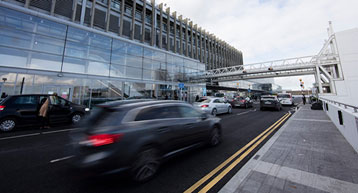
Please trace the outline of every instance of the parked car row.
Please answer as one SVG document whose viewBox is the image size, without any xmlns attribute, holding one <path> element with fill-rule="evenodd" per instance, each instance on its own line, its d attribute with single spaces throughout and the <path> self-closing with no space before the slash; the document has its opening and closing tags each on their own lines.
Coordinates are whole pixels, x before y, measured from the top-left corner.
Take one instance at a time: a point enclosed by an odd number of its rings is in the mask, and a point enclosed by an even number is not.
<svg viewBox="0 0 358 193">
<path fill-rule="evenodd" d="M 7 97 L 0 102 L 0 131 L 11 131 L 17 127 L 26 126 L 38 126 L 42 123 L 39 116 L 39 111 L 44 102 L 48 99 L 49 100 L 48 115 L 49 123 L 51 124 L 67 122 L 76 124 L 76 123 L 80 122 L 83 117 L 88 111 L 85 106 L 75 104 L 63 98 L 58 96 L 44 95 L 13 95 Z"/>
</svg>

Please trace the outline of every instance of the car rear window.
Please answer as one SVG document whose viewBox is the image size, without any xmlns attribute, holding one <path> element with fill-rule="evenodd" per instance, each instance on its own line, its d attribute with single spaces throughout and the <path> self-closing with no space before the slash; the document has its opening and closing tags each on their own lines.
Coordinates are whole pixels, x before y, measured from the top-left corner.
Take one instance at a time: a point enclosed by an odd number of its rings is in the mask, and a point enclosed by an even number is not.
<svg viewBox="0 0 358 193">
<path fill-rule="evenodd" d="M 176 118 L 180 117 L 179 108 L 178 110 L 177 106 L 166 106 L 164 107 L 152 107 L 146 108 L 140 111 L 137 116 L 136 115 L 135 121 L 141 121 L 148 120 L 161 119 Z"/>
<path fill-rule="evenodd" d="M 290 95 L 286 94 L 287 95 L 278 95 L 278 98 L 290 98 Z"/>
<path fill-rule="evenodd" d="M 87 121 L 86 122 L 87 125 L 90 130 L 101 130 L 106 129 L 103 127 L 108 127 L 117 126 L 121 123 L 126 113 L 126 112 L 122 110 L 114 109 L 100 107 L 96 107 L 91 110 L 91 114 Z"/>
<path fill-rule="evenodd" d="M 16 98 L 13 102 L 13 104 L 24 105 L 36 105 L 38 104 L 38 100 L 37 96 L 18 96 L 20 97 L 16 97 Z"/>
<path fill-rule="evenodd" d="M 200 99 L 196 102 L 203 103 L 210 103 L 211 100 L 209 99 Z"/>
</svg>

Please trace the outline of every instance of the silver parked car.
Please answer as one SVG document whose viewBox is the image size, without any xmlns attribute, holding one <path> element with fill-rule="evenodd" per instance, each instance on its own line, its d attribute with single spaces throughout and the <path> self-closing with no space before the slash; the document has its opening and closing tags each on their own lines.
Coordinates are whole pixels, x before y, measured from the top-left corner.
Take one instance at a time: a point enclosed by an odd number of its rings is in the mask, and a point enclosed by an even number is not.
<svg viewBox="0 0 358 193">
<path fill-rule="evenodd" d="M 231 104 L 227 102 L 224 98 L 214 97 L 204 97 L 206 98 L 202 98 L 193 105 L 199 108 L 205 112 L 211 114 L 215 116 L 218 114 L 227 113 L 232 113 L 232 108 Z"/>
</svg>

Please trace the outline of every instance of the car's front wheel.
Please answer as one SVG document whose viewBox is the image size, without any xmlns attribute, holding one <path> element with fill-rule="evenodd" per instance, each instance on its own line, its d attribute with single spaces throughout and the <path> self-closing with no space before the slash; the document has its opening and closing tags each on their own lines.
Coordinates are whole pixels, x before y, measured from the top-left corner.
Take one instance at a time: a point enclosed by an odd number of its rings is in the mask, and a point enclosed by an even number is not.
<svg viewBox="0 0 358 193">
<path fill-rule="evenodd" d="M 79 123 L 82 119 L 83 115 L 80 113 L 74 113 L 71 117 L 71 121 L 74 125 L 75 124 Z"/>
<path fill-rule="evenodd" d="M 232 112 L 232 107 L 229 106 L 228 108 L 228 112 L 226 113 L 231 114 Z"/>
<path fill-rule="evenodd" d="M 159 153 L 156 149 L 152 148 L 147 148 L 139 153 L 134 161 L 132 166 L 130 170 L 130 173 L 133 180 L 137 182 L 144 182 L 149 180 L 154 177 L 158 170 L 160 165 L 159 154 Z"/>
<path fill-rule="evenodd" d="M 17 124 L 16 119 L 12 118 L 5 118 L 1 120 L 0 123 L 0 130 L 6 132 L 8 132 L 16 128 Z"/>
<path fill-rule="evenodd" d="M 218 115 L 217 114 L 217 109 L 213 108 L 215 109 L 213 109 L 211 114 L 214 116 Z"/>
</svg>

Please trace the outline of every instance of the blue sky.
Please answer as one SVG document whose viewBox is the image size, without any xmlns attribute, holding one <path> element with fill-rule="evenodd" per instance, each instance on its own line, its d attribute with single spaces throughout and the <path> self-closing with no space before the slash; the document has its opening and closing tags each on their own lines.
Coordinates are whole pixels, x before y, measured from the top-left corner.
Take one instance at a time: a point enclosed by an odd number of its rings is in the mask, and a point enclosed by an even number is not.
<svg viewBox="0 0 358 193">
<path fill-rule="evenodd" d="M 324 40 L 328 38 L 326 29 L 328 26 L 328 21 L 332 21 L 334 30 L 339 31 L 358 27 L 358 0 L 219 0 L 157 0 L 157 3 L 164 2 L 170 7 L 172 12 L 176 11 L 185 18 L 190 18 L 194 23 L 210 32 L 243 52 L 245 64 L 312 55 L 317 54 L 324 44 Z M 277 83 L 288 89 L 299 89 L 297 82 L 297 77 L 276 79 Z M 310 86 L 313 82 L 313 77 L 308 77 L 306 83 Z"/>
</svg>

